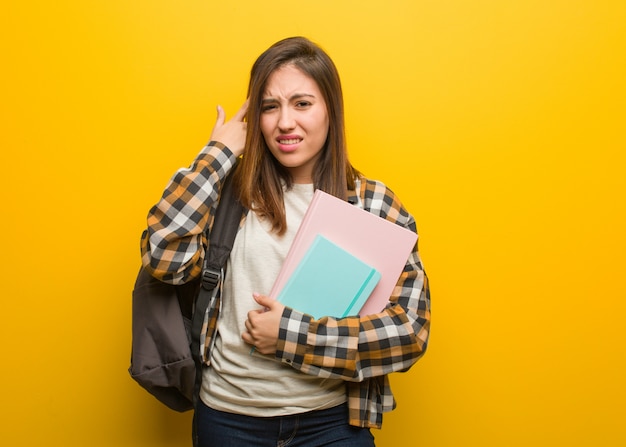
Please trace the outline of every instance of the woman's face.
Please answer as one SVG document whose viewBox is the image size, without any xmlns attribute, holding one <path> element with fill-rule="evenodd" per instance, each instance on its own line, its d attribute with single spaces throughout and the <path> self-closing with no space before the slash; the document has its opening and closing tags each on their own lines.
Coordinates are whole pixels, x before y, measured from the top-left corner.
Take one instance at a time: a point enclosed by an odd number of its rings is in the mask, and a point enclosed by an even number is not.
<svg viewBox="0 0 626 447">
<path fill-rule="evenodd" d="M 293 65 L 286 65 L 273 72 L 269 77 L 262 101 L 261 112 L 261 131 L 272 154 L 290 173 L 295 183 L 313 183 L 313 169 L 327 138 L 329 126 L 329 121 L 326 104 L 316 82 Z"/>
</svg>

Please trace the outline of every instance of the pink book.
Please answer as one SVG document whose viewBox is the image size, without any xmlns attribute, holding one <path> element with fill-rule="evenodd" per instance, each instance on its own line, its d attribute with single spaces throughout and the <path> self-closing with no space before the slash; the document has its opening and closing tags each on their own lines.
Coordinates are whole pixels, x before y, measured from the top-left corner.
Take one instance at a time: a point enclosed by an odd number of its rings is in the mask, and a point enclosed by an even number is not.
<svg viewBox="0 0 626 447">
<path fill-rule="evenodd" d="M 279 274 L 268 296 L 276 299 L 318 234 L 325 237 L 380 272 L 381 278 L 363 307 L 359 310 L 359 315 L 366 315 L 380 312 L 384 309 L 412 250 L 417 240 L 417 234 L 392 222 L 375 215 L 317 189 L 299 228 Z"/>
</svg>

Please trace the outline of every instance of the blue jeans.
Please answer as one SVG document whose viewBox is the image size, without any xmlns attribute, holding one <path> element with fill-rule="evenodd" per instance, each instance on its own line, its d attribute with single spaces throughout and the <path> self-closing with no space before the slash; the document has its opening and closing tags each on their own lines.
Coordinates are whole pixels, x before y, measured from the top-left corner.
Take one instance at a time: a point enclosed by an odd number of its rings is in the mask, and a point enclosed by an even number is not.
<svg viewBox="0 0 626 447">
<path fill-rule="evenodd" d="M 348 410 L 345 404 L 333 408 L 286 416 L 274 417 L 254 417 L 222 412 L 210 408 L 200 401 L 194 416 L 198 439 L 198 447 L 332 447 L 375 447 L 374 438 L 369 429 L 350 426 L 348 422 Z"/>
</svg>

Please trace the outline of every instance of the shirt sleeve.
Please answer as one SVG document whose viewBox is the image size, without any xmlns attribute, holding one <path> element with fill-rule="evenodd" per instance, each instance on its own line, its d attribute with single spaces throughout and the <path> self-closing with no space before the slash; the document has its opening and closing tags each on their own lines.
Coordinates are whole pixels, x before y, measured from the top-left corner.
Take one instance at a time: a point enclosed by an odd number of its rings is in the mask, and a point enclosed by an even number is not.
<svg viewBox="0 0 626 447">
<path fill-rule="evenodd" d="M 190 167 L 178 170 L 168 184 L 159 202 L 150 209 L 147 220 L 148 226 L 142 235 L 141 242 L 142 264 L 154 276 L 162 281 L 174 284 L 182 284 L 200 275 L 206 242 L 205 230 L 211 223 L 216 206 L 222 181 L 235 163 L 236 157 L 227 147 L 218 142 L 211 141 L 199 154 Z"/>
<path fill-rule="evenodd" d="M 394 289 L 387 307 L 380 313 L 366 316 L 341 318 L 324 317 L 318 320 L 290 308 L 285 308 L 281 321 L 276 357 L 304 373 L 321 377 L 360 382 L 368 378 L 381 376 L 392 372 L 407 370 L 424 354 L 428 343 L 430 320 L 430 294 L 428 280 L 422 264 L 416 244 Z M 396 196 L 379 182 L 367 181 L 362 193 L 365 209 L 397 223 L 416 232 L 414 219 L 402 206 Z"/>
</svg>

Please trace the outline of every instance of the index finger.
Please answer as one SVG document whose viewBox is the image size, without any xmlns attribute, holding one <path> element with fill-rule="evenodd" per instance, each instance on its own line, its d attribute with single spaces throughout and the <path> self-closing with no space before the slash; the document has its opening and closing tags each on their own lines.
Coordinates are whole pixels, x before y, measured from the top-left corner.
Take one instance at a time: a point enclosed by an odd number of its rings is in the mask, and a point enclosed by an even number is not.
<svg viewBox="0 0 626 447">
<path fill-rule="evenodd" d="M 244 121 L 245 116 L 246 116 L 249 104 L 249 99 L 247 99 L 243 104 L 242 106 L 233 117 L 233 120 L 238 121 Z"/>
</svg>

